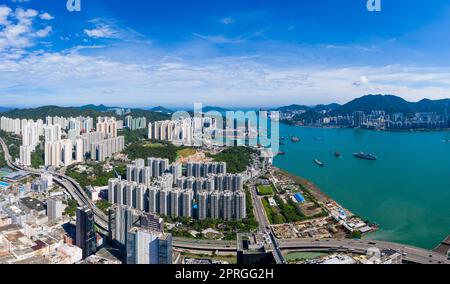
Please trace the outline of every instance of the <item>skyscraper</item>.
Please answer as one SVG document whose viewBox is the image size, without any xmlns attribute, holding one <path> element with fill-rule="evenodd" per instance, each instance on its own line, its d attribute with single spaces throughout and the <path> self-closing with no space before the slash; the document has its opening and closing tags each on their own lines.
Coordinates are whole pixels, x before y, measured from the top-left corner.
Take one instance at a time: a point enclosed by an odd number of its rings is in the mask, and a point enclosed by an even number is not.
<svg viewBox="0 0 450 284">
<path fill-rule="evenodd" d="M 167 234 L 143 228 L 135 227 L 129 230 L 127 240 L 127 264 L 172 264 L 172 238 L 171 234 Z"/>
<path fill-rule="evenodd" d="M 353 126 L 356 127 L 362 127 L 360 126 L 364 123 L 365 117 L 365 113 L 362 111 L 357 111 L 353 113 Z"/>
<path fill-rule="evenodd" d="M 197 194 L 198 213 L 198 219 L 201 220 L 205 220 L 208 216 L 208 193 L 205 191 L 199 191 Z"/>
<path fill-rule="evenodd" d="M 212 219 L 219 219 L 220 217 L 220 193 L 216 191 L 215 191 L 211 193 L 209 198 L 210 202 L 210 213 L 209 217 Z"/>
<path fill-rule="evenodd" d="M 182 217 L 191 218 L 192 216 L 192 207 L 193 191 L 191 190 L 186 190 L 182 192 L 182 210 L 181 208 Z"/>
<path fill-rule="evenodd" d="M 82 249 L 83 253 L 83 259 L 95 253 L 96 251 L 96 237 L 94 217 L 94 213 L 90 208 L 86 207 L 81 207 L 77 209 L 76 216 L 76 245 Z"/>
<path fill-rule="evenodd" d="M 109 218 L 108 223 L 109 235 L 110 243 L 114 246 L 118 248 L 125 249 L 128 231 L 139 222 L 139 216 L 138 212 L 124 205 L 114 205 L 109 211 Z"/>
<path fill-rule="evenodd" d="M 143 184 L 136 186 L 135 193 L 136 204 L 135 208 L 144 212 L 147 206 L 146 197 L 147 186 Z"/>
<path fill-rule="evenodd" d="M 31 166 L 31 154 L 33 150 L 34 152 L 34 146 L 20 146 L 20 164 L 24 166 Z"/>
<path fill-rule="evenodd" d="M 246 199 L 245 192 L 241 191 L 234 193 L 234 219 L 239 220 L 245 219 L 246 217 Z"/>
<path fill-rule="evenodd" d="M 169 190 L 161 190 L 159 193 L 159 211 L 158 213 L 163 216 L 168 216 L 169 210 L 169 208 L 168 208 L 170 204 L 168 203 L 169 199 L 169 194 L 170 194 Z"/>
<path fill-rule="evenodd" d="M 179 216 L 180 208 L 180 202 L 181 192 L 179 189 L 175 189 L 170 192 L 170 216 L 174 217 L 178 217 Z"/>
<path fill-rule="evenodd" d="M 228 221 L 232 220 L 233 216 L 233 196 L 232 192 L 228 191 L 226 191 L 223 193 L 222 200 L 222 211 L 223 219 L 227 221 Z"/>
<path fill-rule="evenodd" d="M 159 212 L 159 205 L 158 207 L 159 201 L 159 192 L 158 188 L 154 187 L 150 187 L 148 191 L 148 212 L 151 213 L 155 213 Z"/>
<path fill-rule="evenodd" d="M 81 163 L 84 162 L 84 155 L 83 140 L 81 139 L 76 139 L 75 144 L 75 158 L 77 163 Z"/>
<path fill-rule="evenodd" d="M 50 222 L 51 221 L 52 221 L 62 217 L 62 210 L 63 212 L 62 205 L 62 201 L 58 199 L 54 198 L 49 198 L 47 201 L 47 216 Z"/>
</svg>

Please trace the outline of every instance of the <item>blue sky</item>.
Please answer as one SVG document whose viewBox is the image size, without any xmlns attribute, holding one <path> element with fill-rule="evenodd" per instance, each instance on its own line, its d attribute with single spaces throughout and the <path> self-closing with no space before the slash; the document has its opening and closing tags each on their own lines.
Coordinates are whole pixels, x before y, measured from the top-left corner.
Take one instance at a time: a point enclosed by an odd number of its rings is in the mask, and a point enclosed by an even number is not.
<svg viewBox="0 0 450 284">
<path fill-rule="evenodd" d="M 421 1 L 382 0 L 382 12 L 367 12 L 365 0 L 319 0 L 273 1 L 227 0 L 203 1 L 81 0 L 82 12 L 69 12 L 66 8 L 66 0 L 0 0 L 0 106 L 34 106 L 50 104 L 69 105 L 80 105 L 89 103 L 145 107 L 163 105 L 171 107 L 192 105 L 195 101 L 210 105 L 251 107 L 282 105 L 294 103 L 309 105 L 334 102 L 343 103 L 368 93 L 391 93 L 415 102 L 423 97 L 435 99 L 450 97 L 450 3 L 446 0 Z"/>
</svg>

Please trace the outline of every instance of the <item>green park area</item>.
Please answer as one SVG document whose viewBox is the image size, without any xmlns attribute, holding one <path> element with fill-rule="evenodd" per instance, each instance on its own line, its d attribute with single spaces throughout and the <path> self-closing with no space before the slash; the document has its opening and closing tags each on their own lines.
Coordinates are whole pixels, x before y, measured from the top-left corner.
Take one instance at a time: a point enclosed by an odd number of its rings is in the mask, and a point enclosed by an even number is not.
<svg viewBox="0 0 450 284">
<path fill-rule="evenodd" d="M 94 187 L 99 186 L 104 186 L 108 185 L 108 180 L 115 177 L 115 172 L 113 171 L 107 172 L 103 170 L 103 164 L 98 164 L 96 165 L 88 166 L 86 172 L 80 172 L 76 166 L 72 166 L 67 169 L 66 174 L 70 177 L 76 180 L 83 188 L 90 185 Z"/>
<path fill-rule="evenodd" d="M 178 147 L 170 143 L 158 142 L 159 143 L 144 142 L 146 143 L 140 142 L 136 142 L 127 147 L 124 151 L 125 154 L 127 154 L 130 160 L 141 159 L 146 159 L 149 157 L 169 159 L 171 163 L 175 161 L 178 155 L 178 151 L 185 149 L 184 147 Z"/>
<path fill-rule="evenodd" d="M 304 215 L 298 205 L 293 201 L 289 198 L 288 200 L 284 201 L 280 196 L 276 195 L 274 199 L 278 206 L 271 206 L 269 202 L 267 197 L 262 199 L 262 202 L 269 220 L 271 224 L 281 224 L 288 223 L 305 221 L 311 219 L 328 216 L 326 215 L 328 214 L 324 211 L 318 215 L 309 217 Z"/>
<path fill-rule="evenodd" d="M 267 196 L 274 195 L 274 191 L 272 186 L 270 185 L 259 185 L 257 188 L 259 196 L 260 195 Z"/>
<path fill-rule="evenodd" d="M 119 131 L 119 135 L 121 135 L 125 137 L 125 144 L 129 144 L 136 143 L 140 141 L 143 141 L 147 139 L 147 131 L 146 129 L 132 130 L 125 128 Z"/>
<path fill-rule="evenodd" d="M 327 253 L 307 252 L 290 252 L 285 255 L 285 260 L 289 263 L 294 263 L 318 258 L 323 257 L 327 255 Z"/>
<path fill-rule="evenodd" d="M 232 147 L 228 148 L 216 155 L 211 155 L 209 156 L 215 160 L 213 161 L 220 162 L 227 162 L 227 172 L 234 174 L 244 172 L 251 163 L 251 155 L 254 151 L 252 148 L 246 147 L 240 146 L 242 147 Z"/>
</svg>

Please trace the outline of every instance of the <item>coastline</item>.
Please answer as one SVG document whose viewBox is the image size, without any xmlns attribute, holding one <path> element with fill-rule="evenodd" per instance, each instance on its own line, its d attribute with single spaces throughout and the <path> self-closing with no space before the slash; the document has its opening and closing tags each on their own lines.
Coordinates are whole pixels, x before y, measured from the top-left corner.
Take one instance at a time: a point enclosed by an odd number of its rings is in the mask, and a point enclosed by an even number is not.
<svg viewBox="0 0 450 284">
<path fill-rule="evenodd" d="M 370 131 L 381 132 L 404 133 L 417 133 L 440 132 L 450 132 L 450 128 L 446 128 L 428 129 L 424 128 L 416 129 L 376 129 L 360 128 L 356 128 L 349 126 L 340 126 L 332 125 L 334 126 L 313 125 L 315 124 L 307 125 L 295 123 L 294 123 L 284 120 L 280 120 L 280 122 L 286 125 L 296 127 L 306 128 L 327 129 L 358 129 Z"/>
<path fill-rule="evenodd" d="M 330 196 L 325 193 L 316 185 L 312 182 L 300 176 L 291 173 L 285 170 L 275 166 L 272 166 L 274 170 L 276 170 L 290 179 L 307 191 L 319 202 L 325 207 L 329 203 L 333 203 L 339 207 L 347 213 L 347 217 L 358 217 L 369 225 L 373 229 L 369 232 L 362 235 L 367 236 L 379 230 L 379 225 L 363 217 L 356 214 L 347 208 L 343 206 L 338 202 Z"/>
<path fill-rule="evenodd" d="M 288 176 L 291 179 L 296 183 L 300 185 L 309 191 L 317 200 L 322 202 L 326 202 L 326 200 L 333 200 L 333 199 L 322 191 L 321 192 L 320 188 L 310 181 L 302 177 L 293 174 L 285 170 L 275 166 L 272 167 L 284 175 Z"/>
</svg>

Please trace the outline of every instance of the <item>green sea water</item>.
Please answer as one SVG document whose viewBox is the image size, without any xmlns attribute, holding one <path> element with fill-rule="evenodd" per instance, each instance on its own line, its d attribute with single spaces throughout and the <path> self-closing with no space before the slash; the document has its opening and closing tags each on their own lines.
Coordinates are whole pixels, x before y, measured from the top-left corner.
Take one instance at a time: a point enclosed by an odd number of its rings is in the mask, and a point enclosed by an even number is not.
<svg viewBox="0 0 450 284">
<path fill-rule="evenodd" d="M 380 230 L 367 236 L 369 238 L 397 242 L 432 249 L 450 233 L 450 144 L 444 141 L 450 139 L 450 132 L 379 132 L 363 130 L 311 128 L 295 127 L 282 124 L 280 128 L 280 137 L 286 137 L 285 145 L 280 147 L 287 155 L 276 157 L 274 165 L 311 181 L 321 188 L 321 190 L 342 205 L 363 218 L 379 224 Z M 360 151 L 369 152 L 378 156 L 378 161 L 368 161 L 355 158 L 352 154 Z M 289 135 L 299 136 L 301 143 L 291 143 Z M 320 167 L 313 162 L 316 158 L 325 163 L 325 167 Z M 337 159 L 334 155 L 335 151 L 339 151 L 343 156 Z"/>
</svg>

